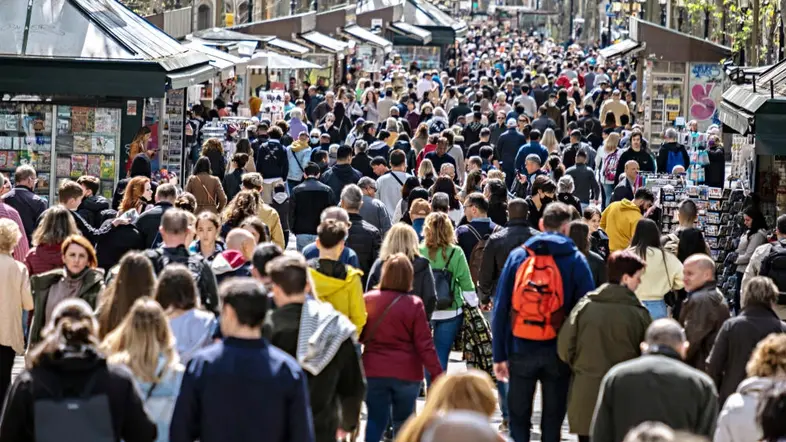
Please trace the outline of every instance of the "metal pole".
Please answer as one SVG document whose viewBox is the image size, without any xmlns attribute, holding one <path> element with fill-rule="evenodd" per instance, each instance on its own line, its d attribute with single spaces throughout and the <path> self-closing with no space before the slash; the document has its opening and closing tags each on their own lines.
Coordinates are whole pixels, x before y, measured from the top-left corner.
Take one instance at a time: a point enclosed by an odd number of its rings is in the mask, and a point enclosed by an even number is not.
<svg viewBox="0 0 786 442">
<path fill-rule="evenodd" d="M 784 24 L 782 18 L 779 23 L 779 31 L 778 54 L 778 61 L 779 61 L 783 60 L 784 56 Z"/>
<path fill-rule="evenodd" d="M 574 0 L 570 0 L 569 7 L 569 26 L 568 41 L 571 41 L 573 37 L 574 27 L 574 12 L 573 14 L 574 6 Z"/>
<path fill-rule="evenodd" d="M 709 29 L 710 13 L 708 9 L 705 9 L 704 24 L 704 38 L 707 39 L 709 38 Z"/>
<path fill-rule="evenodd" d="M 609 15 L 608 20 L 607 40 L 607 45 L 611 45 L 612 41 L 612 36 L 611 32 L 612 24 L 612 17 L 613 16 Z"/>
</svg>

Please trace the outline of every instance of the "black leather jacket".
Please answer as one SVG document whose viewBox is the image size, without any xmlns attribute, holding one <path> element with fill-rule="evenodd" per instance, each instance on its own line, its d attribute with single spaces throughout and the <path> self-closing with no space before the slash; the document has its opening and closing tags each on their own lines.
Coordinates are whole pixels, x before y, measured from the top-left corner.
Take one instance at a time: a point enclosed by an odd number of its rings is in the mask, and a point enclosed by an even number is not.
<svg viewBox="0 0 786 442">
<path fill-rule="evenodd" d="M 526 220 L 518 219 L 511 219 L 505 228 L 491 235 L 484 251 L 480 275 L 477 286 L 478 295 L 481 303 L 486 304 L 493 298 L 496 287 L 496 283 L 511 251 L 522 245 L 532 236 L 541 233 L 532 228 Z"/>
</svg>

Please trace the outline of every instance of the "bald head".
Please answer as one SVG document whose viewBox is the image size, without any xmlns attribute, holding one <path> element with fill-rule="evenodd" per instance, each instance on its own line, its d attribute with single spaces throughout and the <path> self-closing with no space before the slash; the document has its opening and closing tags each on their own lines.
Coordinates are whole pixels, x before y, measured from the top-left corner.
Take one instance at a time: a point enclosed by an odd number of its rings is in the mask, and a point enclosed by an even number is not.
<svg viewBox="0 0 786 442">
<path fill-rule="evenodd" d="M 226 246 L 228 250 L 232 250 L 239 251 L 248 262 L 253 258 L 253 254 L 256 243 L 254 236 L 246 229 L 236 228 L 230 231 L 226 238 Z"/>
<path fill-rule="evenodd" d="M 642 352 L 654 351 L 658 347 L 668 347 L 679 353 L 684 357 L 687 346 L 687 341 L 685 333 L 683 329 L 678 322 L 670 318 L 665 318 L 654 321 L 648 328 L 645 334 L 645 341 L 642 345 Z"/>
<path fill-rule="evenodd" d="M 509 219 L 528 219 L 528 206 L 525 200 L 520 198 L 516 198 L 509 201 L 508 204 Z"/>
<path fill-rule="evenodd" d="M 453 411 L 434 419 L 424 432 L 421 438 L 421 442 L 495 442 L 499 440 L 496 433 L 490 426 L 488 419 L 480 413 L 460 410 L 462 411 Z"/>
<path fill-rule="evenodd" d="M 683 266 L 683 277 L 685 288 L 688 292 L 693 292 L 701 288 L 711 282 L 715 280 L 715 263 L 710 256 L 703 254 L 695 254 L 686 259 Z"/>
</svg>

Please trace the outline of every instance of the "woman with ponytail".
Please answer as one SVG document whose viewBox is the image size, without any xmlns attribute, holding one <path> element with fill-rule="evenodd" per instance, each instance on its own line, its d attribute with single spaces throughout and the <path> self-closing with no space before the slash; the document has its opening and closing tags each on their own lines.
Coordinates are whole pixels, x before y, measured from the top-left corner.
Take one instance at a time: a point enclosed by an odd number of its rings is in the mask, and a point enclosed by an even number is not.
<svg viewBox="0 0 786 442">
<path fill-rule="evenodd" d="M 41 342 L 28 353 L 27 369 L 16 378 L 8 394 L 0 425 L 0 441 L 41 441 L 58 440 L 109 440 L 129 442 L 153 442 L 156 437 L 156 425 L 147 415 L 131 374 L 124 368 L 107 365 L 106 359 L 98 352 L 97 325 L 91 307 L 83 299 L 71 298 L 58 303 L 43 333 Z"/>
</svg>

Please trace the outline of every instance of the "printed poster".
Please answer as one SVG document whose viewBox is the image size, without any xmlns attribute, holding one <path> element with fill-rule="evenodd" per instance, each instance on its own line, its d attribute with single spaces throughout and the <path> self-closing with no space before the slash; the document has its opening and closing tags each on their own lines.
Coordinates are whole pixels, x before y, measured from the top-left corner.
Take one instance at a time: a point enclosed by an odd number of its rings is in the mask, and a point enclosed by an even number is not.
<svg viewBox="0 0 786 442">
<path fill-rule="evenodd" d="M 699 133 L 707 130 L 710 125 L 715 124 L 720 124 L 718 113 L 718 106 L 722 100 L 723 88 L 722 84 L 723 76 L 723 70 L 720 64 L 716 63 L 691 63 L 689 71 L 689 85 L 688 120 L 697 120 Z"/>
</svg>

